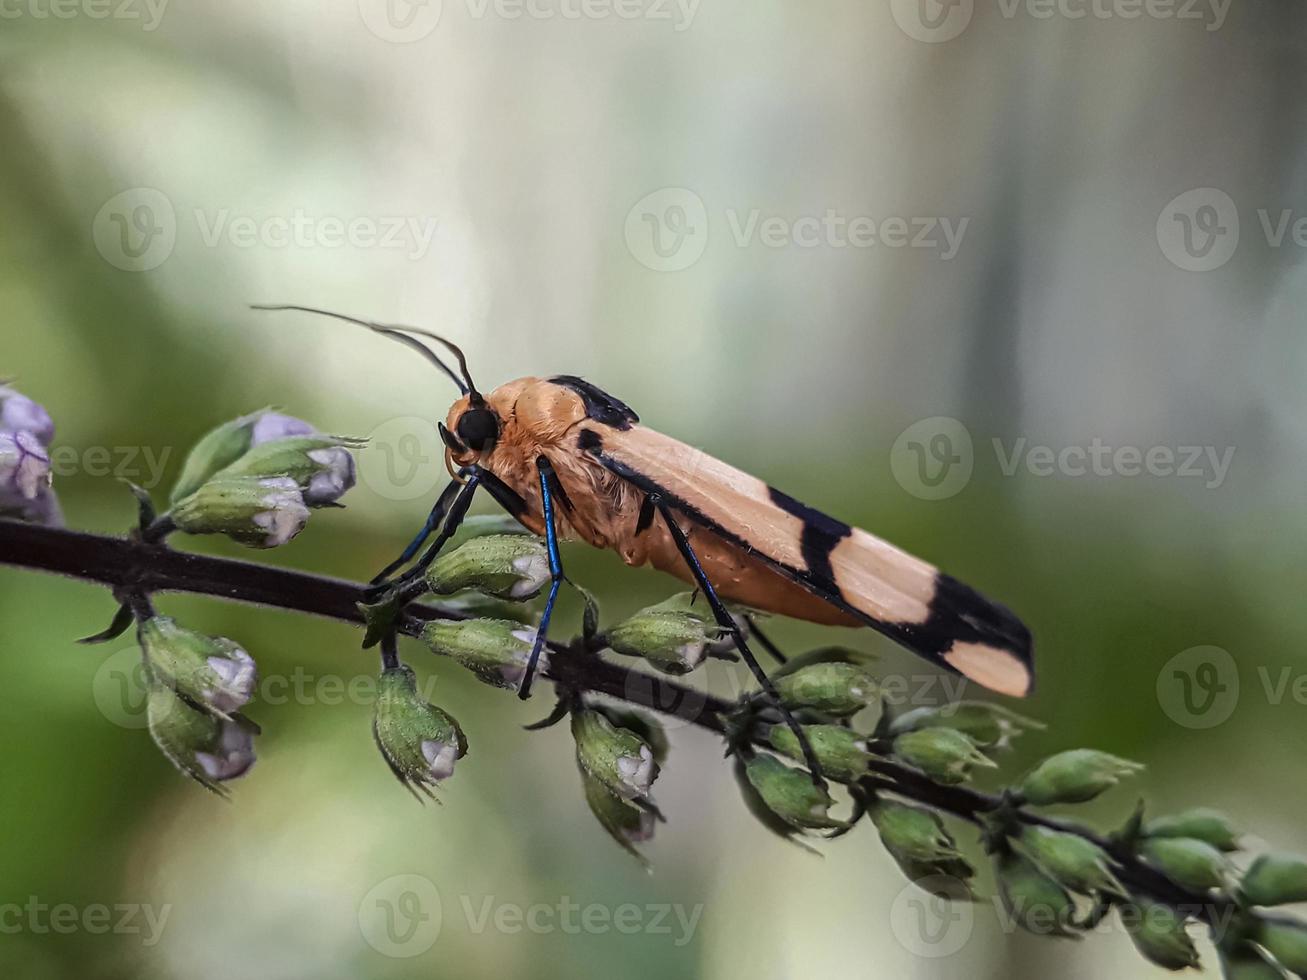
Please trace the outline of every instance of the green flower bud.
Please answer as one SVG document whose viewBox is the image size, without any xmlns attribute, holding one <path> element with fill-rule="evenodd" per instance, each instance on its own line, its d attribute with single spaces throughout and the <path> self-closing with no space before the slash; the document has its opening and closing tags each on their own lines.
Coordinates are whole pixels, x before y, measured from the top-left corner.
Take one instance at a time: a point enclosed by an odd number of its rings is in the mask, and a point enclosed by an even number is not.
<svg viewBox="0 0 1307 980">
<path fill-rule="evenodd" d="M 446 595 L 469 589 L 500 599 L 522 601 L 533 598 L 550 579 L 549 558 L 544 542 L 534 536 L 494 534 L 476 537 L 459 547 L 441 554 L 428 569 L 425 578 L 430 590 L 437 594 Z"/>
<path fill-rule="evenodd" d="M 170 501 L 174 505 L 193 493 L 211 477 L 240 458 L 250 447 L 252 440 L 252 431 L 256 422 L 268 410 L 264 410 L 228 422 L 212 430 L 196 443 L 186 459 L 180 476 L 170 495 Z"/>
<path fill-rule="evenodd" d="M 905 861 L 921 864 L 937 864 L 954 860 L 961 857 L 952 838 L 947 832 L 939 815 L 931 810 L 887 799 L 877 799 L 868 808 L 868 815 L 877 829 L 884 847 L 901 863 Z"/>
<path fill-rule="evenodd" d="M 804 770 L 789 767 L 770 754 L 757 754 L 745 763 L 746 777 L 770 811 L 791 827 L 798 829 L 828 829 L 844 827 L 843 822 L 830 817 L 828 811 L 834 802 L 826 790 L 814 784 L 809 773 Z"/>
<path fill-rule="evenodd" d="M 865 737 L 850 729 L 839 725 L 806 725 L 803 729 L 825 775 L 839 782 L 852 782 L 866 774 L 868 763 L 873 757 L 868 751 Z M 793 731 L 783 723 L 771 726 L 769 741 L 776 750 L 796 760 L 803 761 L 803 752 Z"/>
<path fill-rule="evenodd" d="M 1142 765 L 1097 750 L 1081 749 L 1059 753 L 1047 759 L 1026 776 L 1020 787 L 1021 793 L 1029 803 L 1039 806 L 1061 803 L 1080 803 L 1088 801 L 1116 785 L 1120 779 L 1135 774 L 1143 769 Z"/>
<path fill-rule="evenodd" d="M 1225 945 L 1218 947 L 1223 977 L 1227 980 L 1285 980 L 1287 975 L 1277 967 L 1273 965 L 1250 943 L 1241 942 L 1227 949 Z"/>
<path fill-rule="evenodd" d="M 876 697 L 876 680 L 869 672 L 856 664 L 840 662 L 824 662 L 808 665 L 789 673 L 775 673 L 773 683 L 783 703 L 792 710 L 809 708 L 836 717 L 851 716 L 869 704 Z"/>
<path fill-rule="evenodd" d="M 649 746 L 652 751 L 654 761 L 660 768 L 665 762 L 671 748 L 663 725 L 650 714 L 621 705 L 600 703 L 595 703 L 589 707 L 599 712 L 617 729 L 624 729 L 633 733 Z"/>
<path fill-rule="evenodd" d="M 1008 914 L 1021 927 L 1037 935 L 1074 937 L 1076 933 L 1073 928 L 1076 912 L 1075 900 L 1060 884 L 1028 859 L 1009 849 L 996 858 L 996 873 L 1001 901 Z"/>
<path fill-rule="evenodd" d="M 1244 875 L 1239 887 L 1239 891 L 1246 905 L 1273 906 L 1307 901 L 1307 861 L 1296 855 L 1273 853 L 1258 856 Z"/>
<path fill-rule="evenodd" d="M 1186 919 L 1173 908 L 1157 903 L 1124 903 L 1118 907 L 1118 912 L 1125 927 L 1136 947 L 1145 958 L 1162 967 L 1171 970 L 1197 968 L 1200 964 L 1200 958 L 1192 940 L 1186 930 Z"/>
<path fill-rule="evenodd" d="M 936 707 L 920 707 L 907 712 L 894 719 L 888 728 L 891 736 L 927 728 L 938 727 L 952 728 L 968 736 L 980 746 L 996 748 L 1005 748 L 1012 738 L 1027 730 L 1044 728 L 1043 724 L 1015 713 L 999 705 L 975 701 L 963 701 Z"/>
<path fill-rule="evenodd" d="M 641 610 L 628 619 L 610 629 L 607 636 L 610 647 L 619 654 L 642 658 L 667 673 L 682 674 L 695 670 L 723 635 L 723 630 L 715 623 L 704 602 L 697 610 L 689 605 L 689 593 L 681 593 L 653 606 Z"/>
<path fill-rule="evenodd" d="M 1181 837 L 1201 840 L 1224 852 L 1239 850 L 1239 833 L 1224 814 L 1209 808 L 1196 808 L 1174 815 L 1164 816 L 1148 821 L 1143 829 L 1143 836 L 1157 838 L 1168 838 Z"/>
<path fill-rule="evenodd" d="M 303 489 L 304 502 L 311 506 L 322 506 L 333 503 L 355 484 L 355 467 L 349 449 L 360 448 L 364 443 L 359 440 L 323 435 L 295 435 L 254 444 L 239 458 L 213 476 L 214 480 L 232 477 L 254 477 L 261 478 L 288 477 Z"/>
<path fill-rule="evenodd" d="M 528 536 L 533 534 L 514 518 L 506 514 L 471 515 L 465 518 L 446 546 L 452 550 L 459 547 L 471 540 L 490 535 L 507 535 Z"/>
<path fill-rule="evenodd" d="M 1256 929 L 1255 941 L 1269 953 L 1281 967 L 1298 976 L 1307 976 L 1307 925 L 1297 920 L 1280 917 L 1266 917 L 1261 920 Z"/>
<path fill-rule="evenodd" d="M 1153 838 L 1144 840 L 1140 846 L 1140 852 L 1147 862 L 1181 885 L 1196 891 L 1204 891 L 1215 888 L 1222 889 L 1226 888 L 1229 865 L 1223 854 L 1206 842 L 1190 838 Z"/>
<path fill-rule="evenodd" d="M 1110 869 L 1110 860 L 1105 852 L 1092 842 L 1080 836 L 1037 825 L 1029 825 L 1022 830 L 1019 841 L 1024 853 L 1044 871 L 1068 889 L 1085 894 L 1104 893 L 1124 896 L 1124 890 Z"/>
<path fill-rule="evenodd" d="M 925 728 L 898 736 L 893 742 L 893 753 L 902 761 L 919 770 L 933 780 L 946 785 L 960 784 L 967 779 L 973 766 L 995 768 L 996 764 L 981 752 L 969 737 L 955 730 L 946 728 Z"/>
<path fill-rule="evenodd" d="M 659 771 L 652 747 L 632 730 L 615 727 L 601 711 L 585 708 L 573 712 L 571 726 L 576 748 L 577 760 L 583 771 L 599 781 L 613 793 L 625 800 L 646 799 Z"/>
<path fill-rule="evenodd" d="M 536 636 L 536 630 L 511 620 L 495 619 L 475 619 L 463 621 L 432 620 L 423 627 L 421 637 L 436 654 L 450 657 L 475 674 L 486 684 L 515 691 L 521 684 Z M 543 672 L 548 666 L 548 649 L 542 648 L 536 670 Z"/>
<path fill-rule="evenodd" d="M 151 672 L 160 681 L 167 684 L 191 701 L 224 716 L 236 711 L 248 703 L 253 695 L 256 681 L 256 664 L 248 653 L 236 643 L 226 638 L 209 636 L 180 627 L 170 618 L 155 616 L 143 622 L 139 628 L 139 637 Z"/>
<path fill-rule="evenodd" d="M 295 479 L 285 477 L 261 479 L 252 477 L 231 478 L 221 477 L 209 481 L 177 504 L 171 512 L 172 518 L 182 531 L 193 534 L 222 533 L 249 547 L 270 548 L 285 544 L 305 527 L 309 513 Z"/>
<path fill-rule="evenodd" d="M 647 862 L 634 846 L 653 838 L 657 818 L 652 810 L 639 807 L 615 794 L 600 780 L 582 769 L 582 781 L 587 804 L 605 831 L 625 850 L 639 859 L 647 868 Z"/>
<path fill-rule="evenodd" d="M 150 685 L 147 703 L 147 724 L 155 743 L 178 770 L 212 791 L 221 794 L 226 792 L 220 784 L 242 776 L 254 764 L 253 736 L 259 729 L 241 715 L 225 718 L 209 714 L 193 706 L 164 683 L 155 682 Z"/>
<path fill-rule="evenodd" d="M 416 796 L 421 792 L 432 798 L 431 787 L 453 775 L 456 761 L 466 755 L 467 747 L 465 736 L 455 719 L 441 709 L 428 703 L 418 694 L 415 676 L 411 668 L 402 665 L 384 670 L 380 678 L 373 728 L 375 740 L 385 760 L 398 780 Z"/>
</svg>

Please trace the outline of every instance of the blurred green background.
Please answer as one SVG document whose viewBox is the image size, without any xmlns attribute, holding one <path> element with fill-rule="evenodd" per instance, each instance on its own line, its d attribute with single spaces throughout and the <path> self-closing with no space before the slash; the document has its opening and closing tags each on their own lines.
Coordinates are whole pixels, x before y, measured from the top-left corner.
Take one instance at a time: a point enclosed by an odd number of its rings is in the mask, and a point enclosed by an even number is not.
<svg viewBox="0 0 1307 980">
<path fill-rule="evenodd" d="M 71 526 L 120 533 L 135 511 L 116 474 L 166 490 L 190 443 L 217 422 L 274 403 L 331 431 L 374 436 L 347 511 L 317 513 L 306 533 L 267 561 L 365 579 L 407 541 L 444 476 L 429 431 L 453 398 L 448 382 L 399 348 L 327 320 L 248 312 L 248 302 L 297 302 L 439 329 L 465 346 L 482 387 L 527 374 L 579 373 L 629 401 L 646 421 L 930 559 L 1018 610 L 1036 634 L 1040 685 L 1028 711 L 1049 724 L 1006 761 L 1016 775 L 1041 753 L 1090 744 L 1148 763 L 1146 778 L 1086 809 L 1106 825 L 1125 817 L 1139 790 L 1155 809 L 1210 803 L 1277 847 L 1307 849 L 1301 753 L 1303 450 L 1307 442 L 1302 247 L 1307 9 L 1298 4 L 1156 7 L 957 2 L 623 4 L 325 0 L 252 4 L 7 0 L 0 7 L 0 372 L 51 409 L 72 462 L 56 481 Z M 1012 935 L 983 903 L 957 953 L 920 941 L 898 871 L 866 827 L 813 858 L 772 838 L 745 814 L 716 741 L 680 726 L 656 795 L 670 818 L 650 847 L 652 877 L 605 839 L 585 808 L 565 729 L 524 734 L 550 699 L 522 705 L 413 647 L 406 654 L 469 733 L 471 752 L 435 807 L 416 807 L 374 753 L 367 696 L 342 697 L 337 684 L 375 672 L 349 627 L 188 597 L 163 597 L 164 611 L 244 643 L 277 685 L 249 712 L 264 726 L 258 764 L 225 805 L 176 775 L 154 749 L 121 686 L 134 653 L 72 643 L 106 625 L 113 603 L 101 589 L 0 567 L 4 694 L 0 702 L 0 905 L 146 906 L 163 927 L 61 931 L 27 911 L 0 922 L 0 963 L 11 977 L 1020 977 L 1154 976 L 1117 928 L 1077 945 Z M 676 588 L 653 573 L 568 545 L 569 572 L 599 592 L 609 621 Z M 367 939 L 359 910 L 422 900 L 418 939 L 397 949 Z M 918 703 L 940 696 L 923 663 L 870 634 L 856 636 Z M 1096 443 L 1157 451 L 1148 473 L 1129 454 L 1082 473 L 1073 450 Z M 1220 474 L 1204 454 L 1195 475 L 1164 472 L 1162 448 L 1234 452 Z M 791 650 L 837 634 L 785 622 L 772 631 Z M 715 662 L 704 680 L 729 694 L 745 679 Z M 570 930 L 556 909 L 568 903 L 600 911 Z M 609 917 L 629 902 L 636 928 L 618 930 Z M 204 540 L 183 546 L 234 555 L 235 545 Z"/>
</svg>

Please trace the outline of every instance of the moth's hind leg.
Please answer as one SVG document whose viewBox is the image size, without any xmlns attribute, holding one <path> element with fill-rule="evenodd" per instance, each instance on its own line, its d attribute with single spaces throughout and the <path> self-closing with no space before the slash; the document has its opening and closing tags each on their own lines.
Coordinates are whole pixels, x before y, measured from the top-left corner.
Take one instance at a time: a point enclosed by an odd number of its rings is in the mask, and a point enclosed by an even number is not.
<svg viewBox="0 0 1307 980">
<path fill-rule="evenodd" d="M 741 656 L 770 700 L 780 713 L 801 747 L 805 762 L 816 785 L 826 787 L 821 768 L 810 743 L 802 728 L 783 704 L 773 684 L 749 648 L 743 631 L 722 602 L 683 531 L 677 523 L 671 509 L 655 495 L 651 494 L 650 498 L 661 515 L 673 540 L 691 572 L 697 585 L 707 601 L 719 626 L 730 633 Z M 768 640 L 765 645 L 772 649 Z"/>
</svg>

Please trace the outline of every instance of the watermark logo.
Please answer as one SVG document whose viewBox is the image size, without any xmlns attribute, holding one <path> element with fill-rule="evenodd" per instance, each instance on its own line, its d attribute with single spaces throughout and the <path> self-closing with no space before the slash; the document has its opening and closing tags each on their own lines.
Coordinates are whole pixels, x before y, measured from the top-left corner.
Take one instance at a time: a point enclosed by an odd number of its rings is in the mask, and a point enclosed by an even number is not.
<svg viewBox="0 0 1307 980">
<path fill-rule="evenodd" d="M 959 36 L 969 25 L 974 15 L 974 0 L 891 0 L 891 12 L 896 23 L 907 36 L 915 40 L 927 43 L 940 43 L 949 41 Z"/>
<path fill-rule="evenodd" d="M 404 501 L 430 497 L 447 478 L 443 461 L 445 448 L 436 424 L 426 418 L 407 416 L 387 420 L 368 433 L 368 449 L 359 454 L 358 469 L 361 483 L 382 498 L 391 501 Z"/>
<path fill-rule="evenodd" d="M 93 241 L 99 254 L 113 266 L 124 271 L 143 272 L 158 268 L 172 255 L 177 239 L 177 219 L 172 203 L 166 195 L 154 188 L 136 187 L 119 193 L 107 200 L 97 213 L 92 224 Z"/>
<path fill-rule="evenodd" d="M 128 480 L 147 490 L 153 489 L 161 484 L 168 461 L 172 454 L 172 447 L 126 446 L 93 446 L 82 449 L 65 445 L 50 449 L 51 474 L 58 479 L 65 479 L 80 474 L 95 478 L 112 477 L 119 480 Z"/>
<path fill-rule="evenodd" d="M 442 0 L 358 0 L 360 16 L 368 30 L 383 41 L 404 44 L 419 41 L 427 37 L 436 29 L 442 15 Z"/>
<path fill-rule="evenodd" d="M 1205 187 L 1186 191 L 1169 202 L 1158 217 L 1156 227 L 1157 240 L 1164 256 L 1180 269 L 1193 272 L 1212 271 L 1225 265 L 1233 256 L 1239 244 L 1240 224 L 1238 208 L 1231 197 L 1220 189 Z"/>
<path fill-rule="evenodd" d="M 330 250 L 343 248 L 401 250 L 409 260 L 419 261 L 429 253 L 440 224 L 435 218 L 409 215 L 341 215 L 313 213 L 299 206 L 288 212 L 255 215 L 235 212 L 229 208 L 192 209 L 183 223 L 169 198 L 154 188 L 137 188 L 119 193 L 102 206 L 92 224 L 93 239 L 98 251 L 109 264 L 126 271 L 141 272 L 157 269 L 174 254 L 180 230 L 190 231 L 204 248 Z"/>
<path fill-rule="evenodd" d="M 121 728 L 135 730 L 144 729 L 147 725 L 148 676 L 140 647 L 133 645 L 117 650 L 100 664 L 92 681 L 92 695 L 97 708 L 106 719 Z"/>
<path fill-rule="evenodd" d="M 942 261 L 951 261 L 961 248 L 971 218 L 856 214 L 848 214 L 832 207 L 810 214 L 783 214 L 757 207 L 725 207 L 720 213 L 720 226 L 728 232 L 726 240 L 736 248 L 860 250 L 873 249 L 911 249 L 932 253 Z M 703 255 L 710 237 L 709 209 L 701 196 L 686 187 L 666 187 L 642 197 L 625 216 L 624 235 L 630 254 L 645 267 L 660 272 L 676 272 L 692 267 Z"/>
<path fill-rule="evenodd" d="M 973 932 L 975 913 L 968 888 L 964 882 L 949 875 L 934 875 L 904 886 L 896 896 L 890 907 L 891 930 L 896 939 L 907 951 L 921 958 L 936 959 L 952 956 L 961 951 L 969 941 Z"/>
<path fill-rule="evenodd" d="M 138 21 L 143 31 L 149 33 L 159 28 L 170 0 L 0 0 L 0 20 L 70 20 L 80 18 L 96 20 Z"/>
<path fill-rule="evenodd" d="M 316 674 L 297 665 L 290 673 L 260 673 L 253 694 L 257 703 L 272 707 L 288 705 L 326 707 L 375 705 L 380 695 L 380 679 L 372 672 L 345 675 L 332 673 Z M 149 675 L 140 646 L 132 645 L 120 648 L 102 662 L 92 681 L 92 697 L 100 713 L 115 726 L 131 730 L 145 729 L 148 723 Z M 420 694 L 429 701 L 433 701 L 438 678 L 428 674 L 419 685 Z M 162 704 L 181 706 L 179 701 L 167 701 Z"/>
<path fill-rule="evenodd" d="M 1238 667 L 1231 654 L 1220 647 L 1205 645 L 1186 649 L 1169 660 L 1159 673 L 1156 688 L 1159 704 L 1170 719 L 1183 727 L 1194 730 L 1210 729 L 1224 723 L 1233 713 L 1240 698 L 1240 683 Z"/>
<path fill-rule="evenodd" d="M 910 494 L 923 500 L 942 500 L 956 495 L 969 483 L 974 467 L 974 450 L 971 436 L 965 425 L 956 419 L 942 416 L 919 420 L 903 431 L 894 442 L 890 455 L 891 470 L 897 482 Z"/>
<path fill-rule="evenodd" d="M 432 947 L 438 939 L 442 924 L 442 906 L 439 891 L 431 880 L 416 874 L 399 874 L 386 879 L 370 889 L 359 905 L 358 920 L 361 933 L 368 944 L 383 955 L 394 958 L 409 958 L 420 955 Z"/>
<path fill-rule="evenodd" d="M 1229 474 L 1235 455 L 1235 446 L 1195 445 L 1112 445 L 1097 435 L 1085 443 L 1056 446 L 1032 443 L 1023 436 L 1009 442 L 993 437 L 991 446 L 999 473 L 1006 479 L 1024 475 L 1039 478 L 1133 478 L 1137 477 L 1176 478 L 1200 481 L 1206 490 L 1220 490 Z M 971 435 L 963 423 L 949 417 L 934 417 L 914 422 L 898 436 L 891 450 L 891 469 L 899 485 L 919 499 L 938 500 L 950 498 L 963 490 L 973 475 L 975 456 Z"/>
<path fill-rule="evenodd" d="M 153 947 L 159 942 L 173 907 L 169 904 L 158 905 L 132 903 L 100 904 L 45 903 L 36 896 L 29 896 L 24 903 L 0 903 L 0 935 L 69 935 L 80 933 L 99 935 L 139 936 L 144 947 Z"/>
<path fill-rule="evenodd" d="M 635 203 L 627 213 L 624 230 L 627 247 L 634 258 L 649 269 L 660 272 L 672 272 L 687 269 L 700 259 L 708 245 L 708 216 L 704 201 L 695 192 L 683 187 L 667 187 L 648 194 Z"/>
</svg>

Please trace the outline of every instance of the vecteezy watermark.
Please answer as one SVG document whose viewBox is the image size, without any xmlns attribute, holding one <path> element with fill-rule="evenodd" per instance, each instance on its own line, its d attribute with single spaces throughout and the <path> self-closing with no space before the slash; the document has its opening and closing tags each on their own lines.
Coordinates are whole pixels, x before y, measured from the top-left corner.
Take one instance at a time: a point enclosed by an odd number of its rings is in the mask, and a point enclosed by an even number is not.
<svg viewBox="0 0 1307 980">
<path fill-rule="evenodd" d="M 1142 19 L 1200 24 L 1207 32 L 1219 30 L 1225 22 L 1232 0 L 994 0 L 999 16 L 1008 21 L 1020 18 L 1036 21 L 1063 20 L 1067 21 L 1104 20 L 1136 21 Z M 893 18 L 901 30 L 912 39 L 928 43 L 940 43 L 952 40 L 962 34 L 972 22 L 976 6 L 975 0 L 891 0 L 890 6 Z"/>
<path fill-rule="evenodd" d="M 352 674 L 314 673 L 297 666 L 289 673 L 260 674 L 254 691 L 254 700 L 261 704 L 274 707 L 286 705 L 335 707 L 343 705 L 370 706 L 376 703 L 379 692 L 380 679 L 373 673 Z M 107 720 L 121 728 L 136 730 L 147 728 L 148 679 L 141 650 L 137 645 L 123 646 L 102 661 L 92 680 L 92 697 L 98 709 Z M 420 693 L 429 701 L 433 700 L 438 679 L 430 674 L 419 683 Z"/>
<path fill-rule="evenodd" d="M 1159 673 L 1156 687 L 1159 704 L 1169 718 L 1185 728 L 1197 730 L 1214 728 L 1231 718 L 1241 698 L 1241 682 L 1238 664 L 1229 652 L 1217 646 L 1205 645 L 1187 649 L 1168 660 Z M 1263 664 L 1256 667 L 1257 690 L 1266 704 L 1276 707 L 1288 702 L 1298 706 L 1307 706 L 1307 673 L 1290 666 L 1274 668 Z"/>
<path fill-rule="evenodd" d="M 975 923 L 975 905 L 969 900 L 970 889 L 964 882 L 949 875 L 933 875 L 907 885 L 901 889 L 890 906 L 891 933 L 905 950 L 921 958 L 938 959 L 955 955 L 965 947 L 972 935 Z"/>
<path fill-rule="evenodd" d="M 1235 446 L 1193 445 L 1112 445 L 1096 435 L 1086 443 L 1055 446 L 1031 443 L 1024 436 L 1008 442 L 996 437 L 990 441 L 1000 473 L 1003 477 L 1124 478 L 1145 477 L 1201 480 L 1205 489 L 1219 489 L 1226 480 L 1234 458 Z M 970 482 L 975 466 L 975 450 L 969 430 L 959 420 L 941 416 L 919 420 L 902 431 L 890 450 L 891 471 L 901 487 L 921 500 L 942 500 L 956 495 Z"/>
<path fill-rule="evenodd" d="M 52 477 L 63 479 L 80 474 L 97 478 L 111 477 L 132 482 L 147 490 L 157 487 L 162 481 L 165 469 L 173 451 L 172 447 L 126 446 L 94 446 L 81 448 L 61 444 L 49 450 Z"/>
<path fill-rule="evenodd" d="M 728 233 L 728 239 L 736 248 L 866 250 L 878 248 L 919 250 L 949 262 L 961 247 L 971 219 L 966 217 L 849 214 L 830 207 L 810 214 L 781 214 L 758 207 L 742 208 L 733 206 L 722 209 L 719 226 Z M 623 233 L 630 254 L 645 267 L 660 272 L 683 271 L 696 263 L 704 254 L 711 234 L 708 206 L 696 192 L 684 187 L 666 187 L 642 196 L 626 213 Z"/>
<path fill-rule="evenodd" d="M 669 24 L 676 33 L 690 29 L 701 0 L 461 0 L 466 16 L 475 21 L 494 19 L 509 21 L 638 21 L 659 24 Z M 411 43 L 424 39 L 436 29 L 442 16 L 442 0 L 359 0 L 360 16 L 369 30 L 382 40 L 394 43 Z"/>
<path fill-rule="evenodd" d="M 1239 702 L 1240 680 L 1237 663 L 1229 652 L 1217 646 L 1204 645 L 1189 648 L 1173 656 L 1159 672 L 1156 687 L 1158 701 L 1164 713 L 1173 721 L 1185 728 L 1199 730 L 1216 727 L 1230 718 Z"/>
<path fill-rule="evenodd" d="M 390 419 L 376 426 L 367 435 L 367 449 L 358 455 L 359 483 L 389 502 L 430 498 L 448 478 L 443 463 L 445 447 L 435 422 L 430 419 L 411 416 Z"/>
<path fill-rule="evenodd" d="M 30 896 L 22 903 L 12 902 L 0 903 L 0 935 L 32 934 L 39 935 L 105 934 L 139 936 L 143 946 L 152 947 L 159 942 L 172 908 L 171 904 L 158 905 L 134 903 L 101 904 L 47 903 L 34 896 Z"/>
<path fill-rule="evenodd" d="M 427 256 L 439 226 L 436 218 L 410 215 L 343 215 L 317 214 L 300 207 L 284 214 L 246 214 L 228 208 L 192 209 L 190 216 L 198 243 L 206 248 L 331 250 L 340 248 L 402 250 L 407 258 L 416 262 Z M 157 189 L 141 187 L 124 191 L 107 200 L 92 221 L 92 239 L 101 256 L 114 267 L 131 272 L 149 271 L 162 265 L 173 253 L 178 242 L 179 218 L 171 199 Z"/>
<path fill-rule="evenodd" d="M 903 949 L 923 959 L 942 959 L 960 953 L 973 938 L 978 915 L 991 916 L 1003 935 L 1012 935 L 1020 931 L 1046 936 L 1066 935 L 1075 926 L 1076 908 L 1016 898 L 1010 904 L 998 895 L 976 899 L 964 882 L 946 875 L 934 875 L 903 886 L 890 907 L 891 931 Z M 1119 903 L 1114 915 L 1106 916 L 1085 931 L 1098 935 L 1136 931 L 1154 922 L 1169 926 L 1177 913 L 1182 918 L 1193 918 L 1208 924 L 1213 940 L 1220 941 L 1235 920 L 1239 907 L 1229 902 L 1163 905 Z"/>
<path fill-rule="evenodd" d="M 153 32 L 159 27 L 170 0 L 0 0 L 0 20 L 70 20 L 80 18 L 99 20 L 138 21 L 145 32 Z"/>
<path fill-rule="evenodd" d="M 1203 272 L 1219 269 L 1232 259 L 1241 241 L 1240 210 L 1232 197 L 1218 188 L 1204 187 L 1185 191 L 1168 202 L 1159 215 L 1156 225 L 1156 238 L 1163 254 L 1171 263 L 1186 271 Z M 1255 228 L 1267 248 L 1277 250 L 1288 247 L 1307 249 L 1307 213 L 1291 208 L 1255 208 Z"/>
<path fill-rule="evenodd" d="M 504 937 L 523 934 L 606 935 L 610 934 L 664 936 L 677 948 L 692 942 L 704 910 L 703 902 L 688 907 L 679 903 L 630 903 L 580 902 L 564 894 L 554 901 L 526 903 L 505 901 L 493 895 L 459 895 L 456 904 L 446 909 L 435 883 L 418 874 L 400 874 L 389 877 L 369 890 L 359 905 L 358 920 L 365 941 L 384 956 L 409 959 L 428 950 L 437 942 L 450 913 L 459 912 L 465 932 L 479 936 L 490 932 Z"/>
</svg>

